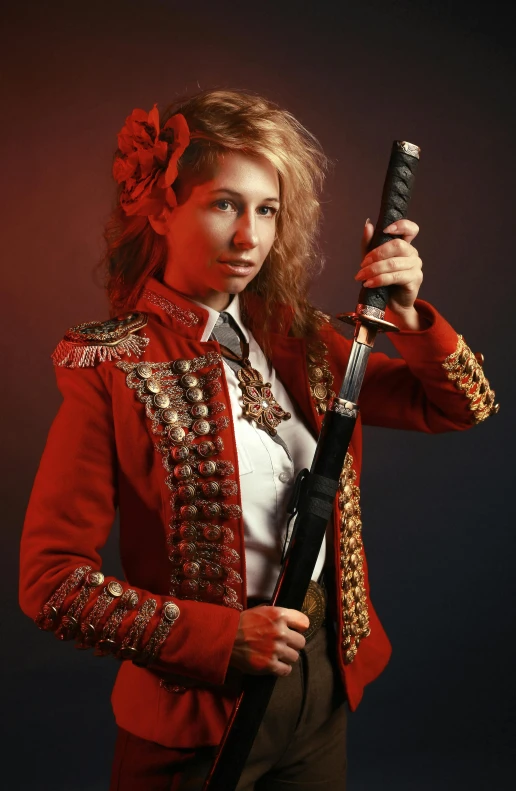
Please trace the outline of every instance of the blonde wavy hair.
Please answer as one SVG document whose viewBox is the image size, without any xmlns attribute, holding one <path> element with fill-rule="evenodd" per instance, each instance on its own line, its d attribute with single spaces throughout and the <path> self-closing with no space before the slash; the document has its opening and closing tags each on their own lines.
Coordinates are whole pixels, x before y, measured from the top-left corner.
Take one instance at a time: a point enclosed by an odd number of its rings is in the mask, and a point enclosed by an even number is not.
<svg viewBox="0 0 516 791">
<path fill-rule="evenodd" d="M 328 162 L 317 140 L 293 115 L 262 97 L 246 92 L 223 90 L 209 90 L 173 103 L 160 116 L 160 128 L 174 114 L 183 113 L 191 132 L 200 132 L 204 137 L 193 139 L 178 162 L 178 178 L 174 185 L 175 190 L 191 173 L 197 177 L 213 166 L 220 155 L 233 151 L 266 157 L 277 170 L 280 184 L 281 208 L 277 217 L 276 238 L 259 274 L 250 282 L 241 296 L 245 312 L 245 292 L 254 292 L 264 300 L 266 328 L 280 305 L 289 305 L 293 312 L 291 332 L 297 336 L 309 336 L 317 330 L 321 322 L 321 315 L 308 301 L 308 288 L 313 275 L 322 268 L 322 259 L 316 246 L 320 214 L 320 194 Z M 166 239 L 154 232 L 146 217 L 126 215 L 118 203 L 105 227 L 106 253 L 101 263 L 106 275 L 106 286 L 113 315 L 134 308 L 147 278 L 151 275 L 162 281 L 168 252 Z"/>
</svg>

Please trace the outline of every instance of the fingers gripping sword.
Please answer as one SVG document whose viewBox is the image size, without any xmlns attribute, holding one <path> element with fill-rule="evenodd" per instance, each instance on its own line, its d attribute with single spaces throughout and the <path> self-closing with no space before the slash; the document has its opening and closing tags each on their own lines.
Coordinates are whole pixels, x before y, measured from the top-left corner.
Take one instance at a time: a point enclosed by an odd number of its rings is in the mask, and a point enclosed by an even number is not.
<svg viewBox="0 0 516 791">
<path fill-rule="evenodd" d="M 329 406 L 324 419 L 310 472 L 303 471 L 296 483 L 299 493 L 295 523 L 287 554 L 271 601 L 271 605 L 301 610 L 332 511 L 339 480 L 359 410 L 357 403 L 367 364 L 377 333 L 383 331 L 398 331 L 397 327 L 384 319 L 389 287 L 361 288 L 355 313 L 340 314 L 337 318 L 355 325 L 355 334 L 345 375 L 339 394 Z M 278 677 L 271 674 L 262 676 L 244 675 L 242 691 L 236 703 L 210 772 L 203 787 L 203 791 L 235 791 Z M 394 141 L 383 190 L 378 221 L 368 251 L 379 246 L 393 237 L 383 233 L 383 229 L 395 221 L 406 217 L 420 152 L 418 147 L 407 142 Z"/>
</svg>

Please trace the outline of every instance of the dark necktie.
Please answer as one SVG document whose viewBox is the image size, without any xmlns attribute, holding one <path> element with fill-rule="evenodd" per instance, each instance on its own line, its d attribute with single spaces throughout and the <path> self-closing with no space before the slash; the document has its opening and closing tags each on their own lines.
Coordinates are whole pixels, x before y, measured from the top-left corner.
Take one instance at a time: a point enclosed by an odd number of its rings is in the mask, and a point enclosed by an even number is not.
<svg viewBox="0 0 516 791">
<path fill-rule="evenodd" d="M 242 356 L 242 349 L 241 338 L 236 323 L 230 315 L 226 312 L 221 312 L 210 337 L 216 340 L 220 345 L 225 347 L 237 357 L 241 360 Z M 242 362 L 225 357 L 227 363 L 236 373 L 242 366 Z"/>
</svg>

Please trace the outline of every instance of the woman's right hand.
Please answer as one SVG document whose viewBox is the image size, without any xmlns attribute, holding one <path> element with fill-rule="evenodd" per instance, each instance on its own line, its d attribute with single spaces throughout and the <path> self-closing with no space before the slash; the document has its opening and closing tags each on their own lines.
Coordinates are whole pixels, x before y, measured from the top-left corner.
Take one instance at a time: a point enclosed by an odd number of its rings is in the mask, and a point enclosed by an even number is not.
<svg viewBox="0 0 516 791">
<path fill-rule="evenodd" d="M 292 669 L 292 664 L 299 659 L 299 651 L 304 648 L 306 641 L 300 631 L 305 631 L 309 625 L 309 618 L 300 611 L 281 607 L 262 605 L 241 612 L 239 626 L 229 664 L 243 672 L 255 675 L 272 674 L 279 676 L 288 676 Z"/>
</svg>

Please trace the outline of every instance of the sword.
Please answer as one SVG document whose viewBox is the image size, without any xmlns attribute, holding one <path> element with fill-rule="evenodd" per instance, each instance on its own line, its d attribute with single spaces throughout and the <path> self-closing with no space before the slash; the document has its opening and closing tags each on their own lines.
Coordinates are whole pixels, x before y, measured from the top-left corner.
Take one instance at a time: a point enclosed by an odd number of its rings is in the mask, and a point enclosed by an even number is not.
<svg viewBox="0 0 516 791">
<path fill-rule="evenodd" d="M 378 332 L 399 330 L 396 326 L 384 320 L 389 291 L 388 287 L 366 288 L 362 286 L 355 312 L 340 314 L 336 317 L 355 326 L 354 338 L 343 382 L 338 395 L 329 406 L 325 415 L 310 471 L 302 470 L 296 482 L 296 500 L 293 505 L 294 526 L 287 553 L 270 604 L 276 606 L 301 610 L 331 514 L 340 476 L 359 410 L 357 403 L 368 360 Z M 248 674 L 243 676 L 243 688 L 234 708 L 208 776 L 202 791 L 235 791 L 277 680 L 275 675 L 254 676 Z M 394 141 L 383 189 L 379 216 L 373 236 L 368 246 L 368 252 L 394 237 L 383 232 L 384 228 L 398 220 L 406 217 L 420 154 L 419 147 L 404 141 Z"/>
</svg>

